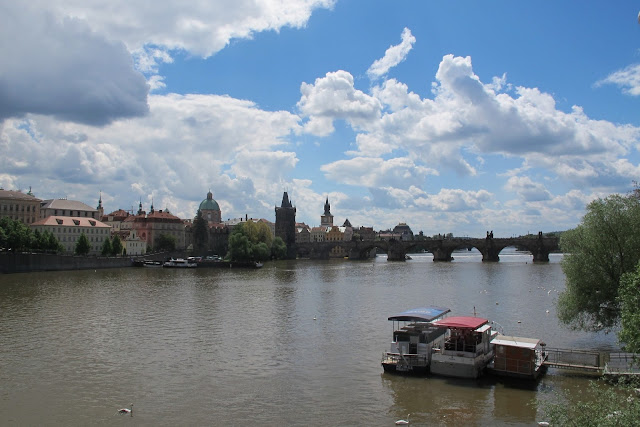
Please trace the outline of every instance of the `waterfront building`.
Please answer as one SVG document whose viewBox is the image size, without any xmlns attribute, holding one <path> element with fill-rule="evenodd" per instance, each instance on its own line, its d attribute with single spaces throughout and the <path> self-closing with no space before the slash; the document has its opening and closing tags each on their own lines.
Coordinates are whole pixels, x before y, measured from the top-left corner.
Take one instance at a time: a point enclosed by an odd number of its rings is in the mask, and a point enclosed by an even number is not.
<svg viewBox="0 0 640 427">
<path fill-rule="evenodd" d="M 310 241 L 313 242 L 323 242 L 326 240 L 326 236 L 331 227 L 323 226 L 319 226 L 317 227 L 313 227 L 311 228 L 310 237 Z"/>
<path fill-rule="evenodd" d="M 142 208 L 142 204 L 140 201 L 138 213 L 135 215 L 130 215 L 122 222 L 121 227 L 124 230 L 135 230 L 140 239 L 144 240 L 148 249 L 151 250 L 160 235 L 174 236 L 176 242 L 176 249 L 181 250 L 186 249 L 186 241 L 185 224 L 180 218 L 172 214 L 167 210 L 162 210 L 156 211 L 152 203 L 150 212 L 148 214 Z"/>
<path fill-rule="evenodd" d="M 42 219 L 51 216 L 81 217 L 101 220 L 103 215 L 100 196 L 100 200 L 98 208 L 93 208 L 82 202 L 64 199 L 50 199 L 41 201 L 40 212 L 40 218 Z"/>
<path fill-rule="evenodd" d="M 41 200 L 37 198 L 31 193 L 31 189 L 26 194 L 19 191 L 5 190 L 0 187 L 0 217 L 7 217 L 13 220 L 16 220 L 28 225 L 34 223 L 40 219 L 40 206 Z"/>
<path fill-rule="evenodd" d="M 125 249 L 127 255 L 133 256 L 134 255 L 144 255 L 147 251 L 147 242 L 138 236 L 137 230 L 133 229 L 127 233 L 123 240 L 123 245 Z"/>
<path fill-rule="evenodd" d="M 304 223 L 296 223 L 296 243 L 307 243 L 311 241 L 311 230 L 309 226 Z"/>
<path fill-rule="evenodd" d="M 360 240 L 365 241 L 374 241 L 376 237 L 376 233 L 373 228 L 374 227 L 367 227 L 361 226 L 357 231 L 360 237 Z"/>
<path fill-rule="evenodd" d="M 327 198 L 324 207 L 324 212 L 322 216 L 321 214 L 321 226 L 330 227 L 334 226 L 333 225 L 333 216 L 330 211 L 330 205 L 328 201 L 328 196 Z"/>
<path fill-rule="evenodd" d="M 283 240 L 287 248 L 287 258 L 291 259 L 295 259 L 296 255 L 296 247 L 295 243 L 296 233 L 296 223 L 295 219 L 296 213 L 296 209 L 289 200 L 286 190 L 283 194 L 282 202 L 280 207 L 275 207 L 275 214 L 276 218 L 275 227 L 275 235 Z"/>
<path fill-rule="evenodd" d="M 217 201 L 213 199 L 212 191 L 209 191 L 206 198 L 200 203 L 199 208 L 204 219 L 211 225 L 216 224 L 220 224 L 222 221 L 221 210 Z"/>
<path fill-rule="evenodd" d="M 123 222 L 131 214 L 124 210 L 120 209 L 106 215 L 103 215 L 101 221 L 108 225 L 112 228 L 112 233 L 116 233 L 121 231 Z"/>
<path fill-rule="evenodd" d="M 48 216 L 29 225 L 33 231 L 37 230 L 41 233 L 47 231 L 53 234 L 64 248 L 64 253 L 70 254 L 74 253 L 76 244 L 80 236 L 84 233 L 90 244 L 90 255 L 96 255 L 100 254 L 105 240 L 111 237 L 111 227 L 95 219 L 87 217 L 59 216 Z"/>
</svg>

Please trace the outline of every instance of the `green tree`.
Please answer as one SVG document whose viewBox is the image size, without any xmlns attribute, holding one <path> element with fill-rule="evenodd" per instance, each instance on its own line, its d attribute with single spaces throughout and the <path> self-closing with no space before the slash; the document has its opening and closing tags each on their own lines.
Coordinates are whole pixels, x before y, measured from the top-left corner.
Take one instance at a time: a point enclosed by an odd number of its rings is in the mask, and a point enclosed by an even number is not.
<svg viewBox="0 0 640 427">
<path fill-rule="evenodd" d="M 630 196 L 611 195 L 605 199 L 598 199 L 588 204 L 586 213 L 578 227 L 563 234 L 559 243 L 565 255 L 562 262 L 562 267 L 566 277 L 566 289 L 560 295 L 558 301 L 558 315 L 560 320 L 574 329 L 581 329 L 594 331 L 610 329 L 618 323 L 620 315 L 619 286 L 622 275 L 633 270 L 640 259 L 640 199 Z"/>
<path fill-rule="evenodd" d="M 194 220 L 192 231 L 193 232 L 194 248 L 196 253 L 201 255 L 205 253 L 208 247 L 209 228 L 207 222 L 204 218 L 200 209 L 198 209 L 196 216 Z"/>
<path fill-rule="evenodd" d="M 75 246 L 74 253 L 77 255 L 86 255 L 90 252 L 91 246 L 87 237 L 83 232 L 79 237 L 77 241 Z"/>
<path fill-rule="evenodd" d="M 286 245 L 281 237 L 274 237 L 271 249 L 271 254 L 273 258 L 278 259 L 285 259 L 287 256 L 287 249 Z"/>
<path fill-rule="evenodd" d="M 635 271 L 624 274 L 622 277 L 619 290 L 620 318 L 621 329 L 618 333 L 618 337 L 621 342 L 625 344 L 624 349 L 629 352 L 636 353 L 640 353 L 640 262 Z"/>
<path fill-rule="evenodd" d="M 264 261 L 269 259 L 271 255 L 273 238 L 269 226 L 261 222 L 246 221 L 235 226 L 229 237 L 229 248 L 228 257 L 233 261 Z"/>
<path fill-rule="evenodd" d="M 111 243 L 111 254 L 115 256 L 119 256 L 122 255 L 124 249 L 120 238 L 117 234 L 113 236 Z"/>
<path fill-rule="evenodd" d="M 577 395 L 569 396 L 554 396 L 553 402 L 545 402 L 541 405 L 546 421 L 553 426 L 565 426 L 574 427 L 591 426 L 595 427 L 610 426 L 640 426 L 640 399 L 636 396 L 632 386 L 621 384 L 617 386 L 591 381 L 588 388 L 584 391 L 579 391 Z"/>
<path fill-rule="evenodd" d="M 155 250 L 160 251 L 174 251 L 176 247 L 177 243 L 175 236 L 166 234 L 160 234 L 155 240 Z"/>
<path fill-rule="evenodd" d="M 103 256 L 107 256 L 111 254 L 112 252 L 111 238 L 106 238 L 103 243 L 101 250 L 101 255 Z"/>
<path fill-rule="evenodd" d="M 42 237 L 46 239 L 46 244 L 45 248 L 47 252 L 51 252 L 56 253 L 61 252 L 65 249 L 64 248 L 57 238 L 55 236 L 53 233 L 46 231 L 45 232 Z"/>
</svg>

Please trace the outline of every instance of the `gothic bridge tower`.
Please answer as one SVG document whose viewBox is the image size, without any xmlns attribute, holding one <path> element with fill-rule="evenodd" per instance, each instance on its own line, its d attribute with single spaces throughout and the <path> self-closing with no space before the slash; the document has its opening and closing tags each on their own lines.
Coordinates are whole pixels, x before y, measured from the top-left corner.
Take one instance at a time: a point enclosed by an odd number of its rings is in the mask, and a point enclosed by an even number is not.
<svg viewBox="0 0 640 427">
<path fill-rule="evenodd" d="M 281 206 L 275 208 L 276 219 L 275 226 L 275 235 L 283 240 L 287 248 L 287 259 L 296 259 L 296 246 L 295 242 L 296 230 L 295 223 L 296 208 L 291 203 L 285 190 L 283 196 Z"/>
</svg>

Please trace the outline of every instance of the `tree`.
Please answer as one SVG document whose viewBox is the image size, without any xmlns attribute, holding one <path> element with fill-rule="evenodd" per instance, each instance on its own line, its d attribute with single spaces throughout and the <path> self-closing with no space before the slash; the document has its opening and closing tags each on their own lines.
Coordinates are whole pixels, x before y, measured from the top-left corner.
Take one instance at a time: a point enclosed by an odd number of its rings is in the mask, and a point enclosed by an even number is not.
<svg viewBox="0 0 640 427">
<path fill-rule="evenodd" d="M 111 238 L 106 238 L 103 243 L 101 250 L 101 255 L 103 256 L 107 256 L 111 254 L 112 252 Z"/>
<path fill-rule="evenodd" d="M 117 234 L 115 236 L 114 234 L 111 244 L 111 254 L 115 256 L 119 256 L 122 255 L 124 249 L 120 238 Z"/>
<path fill-rule="evenodd" d="M 558 315 L 560 320 L 574 329 L 581 329 L 594 331 L 611 329 L 619 321 L 620 313 L 619 289 L 621 277 L 634 269 L 640 258 L 640 199 L 632 196 L 611 195 L 605 199 L 594 200 L 587 207 L 587 211 L 579 226 L 562 234 L 560 244 L 565 255 L 562 262 L 562 267 L 566 277 L 566 289 L 560 295 L 558 301 Z"/>
<path fill-rule="evenodd" d="M 46 231 L 44 232 L 42 237 L 46 239 L 46 244 L 45 249 L 47 252 L 51 252 L 56 253 L 61 252 L 65 249 L 53 233 Z"/>
<path fill-rule="evenodd" d="M 194 244 L 196 253 L 201 254 L 205 253 L 208 247 L 208 240 L 209 230 L 207 222 L 204 218 L 200 209 L 198 209 L 192 228 Z"/>
<path fill-rule="evenodd" d="M 229 251 L 228 255 L 232 261 L 261 261 L 268 260 L 271 254 L 273 238 L 269 226 L 262 222 L 246 221 L 235 226 L 229 237 Z"/>
<path fill-rule="evenodd" d="M 619 290 L 620 316 L 621 329 L 618 333 L 618 338 L 624 345 L 625 352 L 640 353 L 640 262 L 635 271 L 624 274 L 622 277 Z"/>
<path fill-rule="evenodd" d="M 160 251 L 174 251 L 176 247 L 177 241 L 175 236 L 164 234 L 160 234 L 155 241 L 155 250 Z"/>
<path fill-rule="evenodd" d="M 636 396 L 632 385 L 622 384 L 614 386 L 591 381 L 586 392 L 579 391 L 577 396 L 562 396 L 561 399 L 554 398 L 554 402 L 547 402 L 542 404 L 542 408 L 545 415 L 545 419 L 551 426 L 637 426 L 640 418 L 640 399 Z"/>
<path fill-rule="evenodd" d="M 91 246 L 87 237 L 83 232 L 78 239 L 75 246 L 74 253 L 77 255 L 86 255 L 90 252 L 91 248 Z"/>
<path fill-rule="evenodd" d="M 272 244 L 271 250 L 271 254 L 273 258 L 278 259 L 285 259 L 287 256 L 287 248 L 284 242 L 281 237 L 275 237 Z"/>
</svg>

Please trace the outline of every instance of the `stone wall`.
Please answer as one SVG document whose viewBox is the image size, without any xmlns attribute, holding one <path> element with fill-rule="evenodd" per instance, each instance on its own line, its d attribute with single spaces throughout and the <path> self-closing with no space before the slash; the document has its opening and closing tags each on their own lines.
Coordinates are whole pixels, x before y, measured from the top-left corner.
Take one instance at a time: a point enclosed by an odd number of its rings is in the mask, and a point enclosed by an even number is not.
<svg viewBox="0 0 640 427">
<path fill-rule="evenodd" d="M 118 268 L 133 266 L 131 257 L 111 257 L 79 256 L 35 253 L 17 253 L 6 251 L 0 253 L 0 273 L 17 273 L 26 272 L 49 271 L 90 269 Z"/>
</svg>

